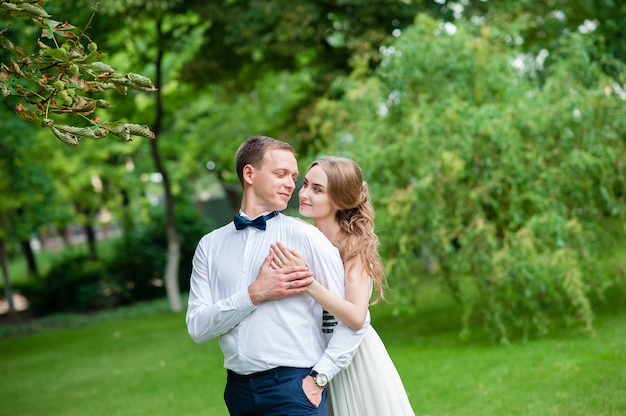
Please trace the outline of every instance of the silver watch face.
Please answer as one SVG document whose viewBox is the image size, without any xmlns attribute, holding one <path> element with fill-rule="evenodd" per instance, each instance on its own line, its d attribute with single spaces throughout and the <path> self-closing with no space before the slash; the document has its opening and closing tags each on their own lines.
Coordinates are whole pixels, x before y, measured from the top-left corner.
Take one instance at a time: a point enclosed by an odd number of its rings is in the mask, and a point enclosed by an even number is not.
<svg viewBox="0 0 626 416">
<path fill-rule="evenodd" d="M 326 375 L 324 374 L 318 374 L 315 379 L 317 385 L 321 387 L 325 387 L 327 384 L 328 383 L 328 379 Z"/>
</svg>

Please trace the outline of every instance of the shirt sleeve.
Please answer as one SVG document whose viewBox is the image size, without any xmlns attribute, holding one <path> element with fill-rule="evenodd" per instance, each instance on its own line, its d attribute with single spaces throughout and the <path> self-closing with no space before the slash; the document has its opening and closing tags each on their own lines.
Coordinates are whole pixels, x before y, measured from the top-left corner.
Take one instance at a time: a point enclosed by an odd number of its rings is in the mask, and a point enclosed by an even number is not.
<svg viewBox="0 0 626 416">
<path fill-rule="evenodd" d="M 325 351 L 322 357 L 314 366 L 315 371 L 327 375 L 329 380 L 350 364 L 370 324 L 370 315 L 368 310 L 364 324 L 361 329 L 355 331 L 339 321 L 335 328 Z"/>
<path fill-rule="evenodd" d="M 336 325 L 325 350 L 322 356 L 313 368 L 319 373 L 325 374 L 329 380 L 350 364 L 370 324 L 370 315 L 368 310 L 364 324 L 359 330 L 355 331 L 340 321 Z M 311 257 L 309 265 L 317 281 L 324 285 L 332 292 L 345 299 L 345 279 L 344 268 L 337 248 L 332 245 L 321 232 L 317 233 L 315 229 L 311 236 L 310 245 Z"/>
<path fill-rule="evenodd" d="M 247 288 L 236 293 L 231 297 L 215 302 L 209 281 L 209 266 L 207 253 L 210 236 L 205 236 L 199 242 L 192 261 L 192 272 L 190 282 L 190 291 L 186 316 L 186 323 L 190 337 L 197 343 L 202 343 L 227 332 L 239 323 L 256 308 L 250 299 Z"/>
</svg>

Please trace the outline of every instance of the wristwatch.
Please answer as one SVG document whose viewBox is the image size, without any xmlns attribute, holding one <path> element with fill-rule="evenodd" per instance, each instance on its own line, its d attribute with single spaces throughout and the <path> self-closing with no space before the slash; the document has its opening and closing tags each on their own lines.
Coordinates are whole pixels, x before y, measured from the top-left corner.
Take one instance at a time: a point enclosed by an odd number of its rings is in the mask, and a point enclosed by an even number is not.
<svg viewBox="0 0 626 416">
<path fill-rule="evenodd" d="M 328 382 L 328 378 L 325 374 L 321 374 L 314 370 L 310 370 L 312 371 L 308 375 L 312 376 L 318 386 L 324 389 Z"/>
</svg>

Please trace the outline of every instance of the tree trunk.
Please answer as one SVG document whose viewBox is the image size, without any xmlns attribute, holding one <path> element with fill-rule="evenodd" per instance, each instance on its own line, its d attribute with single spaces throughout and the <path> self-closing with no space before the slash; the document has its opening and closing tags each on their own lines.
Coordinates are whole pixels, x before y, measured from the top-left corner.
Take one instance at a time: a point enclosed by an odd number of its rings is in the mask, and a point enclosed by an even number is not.
<svg viewBox="0 0 626 416">
<path fill-rule="evenodd" d="M 83 225 L 86 238 L 86 241 L 88 249 L 89 257 L 94 260 L 97 259 L 96 236 L 93 224 L 90 220 Z"/>
<path fill-rule="evenodd" d="M 71 246 L 71 243 L 69 235 L 69 230 L 67 226 L 62 226 L 58 231 L 61 238 L 62 244 L 63 242 L 63 247 L 66 248 Z"/>
<path fill-rule="evenodd" d="M 180 247 L 175 218 L 173 197 L 171 191 L 170 179 L 159 152 L 158 145 L 158 138 L 162 127 L 163 109 L 163 105 L 161 92 L 162 78 L 162 61 L 164 50 L 162 28 L 162 23 L 160 19 L 156 21 L 158 48 L 155 69 L 156 73 L 155 80 L 155 85 L 157 89 L 155 120 L 152 129 L 156 138 L 150 141 L 151 152 L 157 171 L 161 173 L 164 192 L 166 215 L 167 255 L 165 270 L 165 287 L 168 300 L 171 311 L 176 312 L 182 310 L 182 305 L 178 280 L 178 273 L 180 258 Z"/>
<path fill-rule="evenodd" d="M 9 305 L 9 314 L 14 315 L 17 313 L 14 302 L 10 274 L 8 266 L 8 256 L 6 250 L 6 246 L 4 238 L 0 238 L 0 261 L 4 282 L 4 293 Z"/>
<path fill-rule="evenodd" d="M 236 185 L 230 185 L 226 183 L 220 179 L 220 183 L 221 183 L 226 195 L 229 206 L 231 209 L 231 213 L 234 215 L 238 214 L 239 210 L 241 206 L 242 190 L 240 186 Z"/>
<path fill-rule="evenodd" d="M 86 243 L 88 250 L 89 257 L 94 260 L 98 259 L 97 258 L 96 237 L 94 226 L 94 222 L 92 221 L 93 215 L 93 211 L 89 208 L 84 206 L 80 203 L 74 200 L 74 204 L 76 211 L 84 217 L 84 223 L 82 224 L 83 232 L 85 236 Z"/>
<path fill-rule="evenodd" d="M 25 258 L 27 265 L 28 275 L 35 278 L 39 277 L 39 274 L 36 259 L 29 240 L 24 240 L 20 242 L 21 248 Z"/>
</svg>

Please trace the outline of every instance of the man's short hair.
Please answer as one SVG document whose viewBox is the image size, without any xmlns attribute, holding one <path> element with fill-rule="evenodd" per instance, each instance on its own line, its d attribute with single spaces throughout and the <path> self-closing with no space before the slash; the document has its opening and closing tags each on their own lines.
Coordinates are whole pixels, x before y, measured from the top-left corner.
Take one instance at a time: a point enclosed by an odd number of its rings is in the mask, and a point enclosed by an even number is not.
<svg viewBox="0 0 626 416">
<path fill-rule="evenodd" d="M 265 136 L 253 136 L 244 142 L 238 149 L 236 157 L 236 170 L 242 187 L 244 183 L 243 176 L 243 170 L 245 166 L 249 164 L 256 168 L 260 168 L 267 150 L 279 149 L 291 151 L 295 156 L 295 149 L 288 143 Z"/>
</svg>

